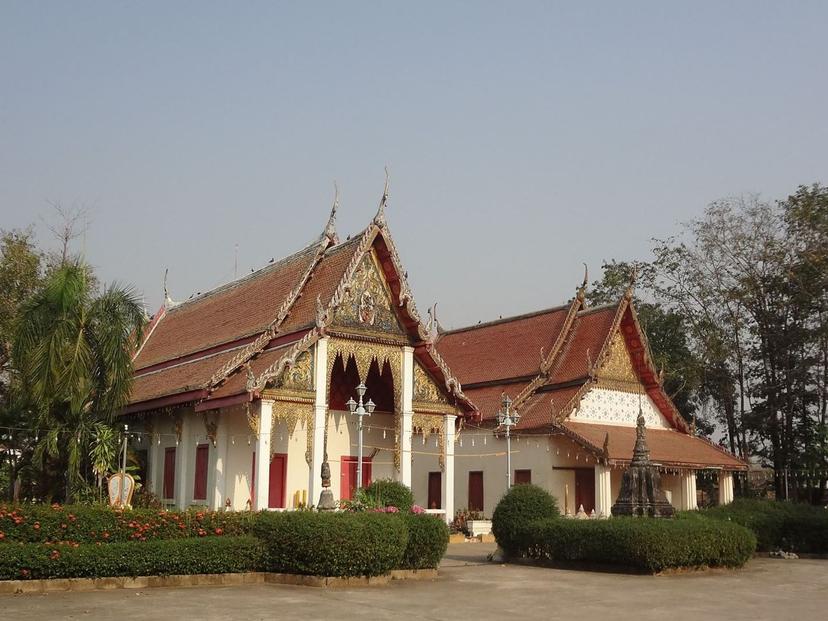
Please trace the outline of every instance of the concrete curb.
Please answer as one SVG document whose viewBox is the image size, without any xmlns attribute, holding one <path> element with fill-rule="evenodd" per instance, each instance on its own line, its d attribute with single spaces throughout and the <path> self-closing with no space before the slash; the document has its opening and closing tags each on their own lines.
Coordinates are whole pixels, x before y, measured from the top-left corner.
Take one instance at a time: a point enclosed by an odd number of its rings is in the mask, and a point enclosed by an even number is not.
<svg viewBox="0 0 828 621">
<path fill-rule="evenodd" d="M 437 569 L 421 569 L 419 570 L 395 570 L 383 576 L 332 577 L 260 572 L 158 576 L 15 580 L 0 581 L 0 595 L 60 592 L 73 591 L 100 591 L 104 590 L 212 586 L 234 586 L 250 584 L 272 584 L 329 588 L 386 586 L 393 580 L 435 580 L 438 575 Z"/>
</svg>

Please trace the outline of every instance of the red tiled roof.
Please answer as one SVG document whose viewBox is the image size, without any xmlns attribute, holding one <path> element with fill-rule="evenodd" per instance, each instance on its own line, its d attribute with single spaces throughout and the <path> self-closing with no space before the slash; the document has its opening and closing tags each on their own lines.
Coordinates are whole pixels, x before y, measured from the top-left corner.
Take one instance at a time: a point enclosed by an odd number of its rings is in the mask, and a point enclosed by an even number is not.
<svg viewBox="0 0 828 621">
<path fill-rule="evenodd" d="M 568 337 L 565 345 L 558 358 L 558 362 L 554 366 L 548 384 L 558 384 L 586 378 L 590 371 L 590 365 L 595 363 L 609 334 L 614 319 L 618 311 L 618 304 L 579 312 Z"/>
<path fill-rule="evenodd" d="M 211 392 L 208 401 L 223 398 L 245 392 L 247 381 L 247 373 L 245 367 L 241 367 L 229 376 L 218 388 Z M 278 362 L 293 342 L 277 348 L 266 350 L 250 360 L 250 368 L 254 375 L 258 377 L 263 371 L 273 364 Z"/>
<path fill-rule="evenodd" d="M 647 429 L 646 438 L 652 461 L 665 465 L 681 467 L 720 467 L 730 469 L 746 469 L 746 464 L 734 456 L 704 439 L 673 430 L 657 429 Z M 594 450 L 601 451 L 607 434 L 609 434 L 609 460 L 625 462 L 631 459 L 636 439 L 636 427 L 630 427 L 566 421 L 560 426 L 582 444 Z"/>
<path fill-rule="evenodd" d="M 466 395 L 479 409 L 483 420 L 494 419 L 497 412 L 501 407 L 502 395 L 504 392 L 513 399 L 518 394 L 528 385 L 528 382 L 501 384 L 477 388 L 463 389 Z"/>
<path fill-rule="evenodd" d="M 566 306 L 446 332 L 440 335 L 437 345 L 438 350 L 462 384 L 473 384 L 483 382 L 536 375 L 540 370 L 541 350 L 548 354 L 563 326 L 569 306 Z"/>
<path fill-rule="evenodd" d="M 521 417 L 516 429 L 523 431 L 528 431 L 547 428 L 561 417 L 565 408 L 577 394 L 582 385 L 581 384 L 552 390 L 535 392 L 520 409 Z"/>
<path fill-rule="evenodd" d="M 278 310 L 310 265 L 318 249 L 316 243 L 287 258 L 233 283 L 168 309 L 142 348 L 134 362 L 134 367 L 138 370 L 262 332 L 275 318 Z"/>
<path fill-rule="evenodd" d="M 133 381 L 130 403 L 138 403 L 173 394 L 184 392 L 202 387 L 209 379 L 216 370 L 234 355 L 238 353 L 238 349 L 231 349 L 211 356 L 145 373 L 136 375 Z"/>
</svg>

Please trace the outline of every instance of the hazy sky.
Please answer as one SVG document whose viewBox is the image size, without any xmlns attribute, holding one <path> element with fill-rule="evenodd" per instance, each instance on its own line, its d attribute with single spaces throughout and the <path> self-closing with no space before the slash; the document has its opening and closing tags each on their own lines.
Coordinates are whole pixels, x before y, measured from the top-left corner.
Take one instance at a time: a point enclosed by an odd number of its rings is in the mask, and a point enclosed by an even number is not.
<svg viewBox="0 0 828 621">
<path fill-rule="evenodd" d="M 443 324 L 451 327 L 558 304 L 570 297 L 587 261 L 596 276 L 602 259 L 647 257 L 650 238 L 667 236 L 714 199 L 749 191 L 780 199 L 801 183 L 828 182 L 828 2 L 580 2 L 296 3 L 0 2 L 0 7 L 0 229 L 36 225 L 40 242 L 51 244 L 43 219 L 51 217 L 48 201 L 87 206 L 92 221 L 81 246 L 103 279 L 131 283 L 144 293 L 151 312 L 161 303 L 163 270 L 168 266 L 170 293 L 179 300 L 233 278 L 234 246 L 239 245 L 239 275 L 301 247 L 321 232 L 332 200 L 334 178 L 341 187 L 340 235 L 357 232 L 373 217 L 388 164 L 392 178 L 388 218 L 422 312 L 437 299 Z"/>
</svg>

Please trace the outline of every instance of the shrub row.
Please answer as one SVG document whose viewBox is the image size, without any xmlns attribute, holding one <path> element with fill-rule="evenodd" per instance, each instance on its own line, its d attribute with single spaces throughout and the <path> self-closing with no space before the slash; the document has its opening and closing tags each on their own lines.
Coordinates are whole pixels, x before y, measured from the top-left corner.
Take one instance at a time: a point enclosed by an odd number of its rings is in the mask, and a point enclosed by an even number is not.
<svg viewBox="0 0 828 621">
<path fill-rule="evenodd" d="M 182 539 L 124 543 L 59 545 L 47 544 L 4 544 L 0 550 L 0 579 L 24 579 L 102 577 L 190 574 L 234 573 L 257 570 L 261 563 L 261 543 L 253 537 L 216 537 L 207 539 Z"/>
<path fill-rule="evenodd" d="M 544 519 L 529 523 L 518 529 L 514 540 L 513 555 L 540 560 L 574 562 L 614 566 L 658 572 L 671 568 L 694 567 L 740 567 L 753 555 L 757 540 L 751 531 L 737 524 L 703 518 L 682 519 L 613 518 L 608 520 Z"/>
<path fill-rule="evenodd" d="M 109 543 L 223 535 L 240 536 L 249 532 L 252 514 L 243 513 L 200 511 L 188 511 L 182 512 L 145 509 L 136 509 L 128 511 L 114 510 L 104 506 L 65 505 L 26 505 L 12 506 L 0 505 L 0 545 L 4 542 L 43 543 L 52 542 L 95 543 Z"/>
<path fill-rule="evenodd" d="M 779 549 L 790 551 L 812 553 L 828 553 L 828 511 L 821 507 L 797 503 L 750 499 L 738 499 L 730 504 L 705 510 L 702 514 L 714 519 L 731 521 L 746 527 L 755 533 L 758 541 L 758 549 L 764 551 Z"/>
<path fill-rule="evenodd" d="M 498 544 L 507 556 L 515 555 L 516 538 L 519 530 L 525 525 L 540 519 L 553 519 L 560 516 L 556 499 L 547 491 L 539 486 L 528 484 L 513 486 L 505 494 L 496 507 L 492 517 L 492 531 Z"/>
<path fill-rule="evenodd" d="M 311 575 L 340 576 L 383 575 L 394 569 L 436 567 L 446 548 L 449 530 L 441 520 L 425 515 L 373 513 L 333 513 L 287 512 L 259 514 L 254 525 L 254 534 L 263 542 L 263 566 L 266 571 Z"/>
</svg>

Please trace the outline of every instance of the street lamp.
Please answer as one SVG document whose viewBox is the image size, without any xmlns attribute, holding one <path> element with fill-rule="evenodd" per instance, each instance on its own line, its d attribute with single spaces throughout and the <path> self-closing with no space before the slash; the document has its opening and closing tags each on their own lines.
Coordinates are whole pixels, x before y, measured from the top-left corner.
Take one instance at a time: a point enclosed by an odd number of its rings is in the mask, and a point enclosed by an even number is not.
<svg viewBox="0 0 828 621">
<path fill-rule="evenodd" d="M 362 472 L 363 450 L 363 417 L 371 415 L 374 411 L 376 406 L 369 397 L 367 403 L 363 403 L 363 398 L 367 390 L 365 384 L 361 382 L 356 388 L 359 399 L 358 403 L 351 397 L 346 404 L 351 414 L 355 414 L 358 418 L 358 453 L 357 476 L 357 489 L 362 488 Z"/>
<path fill-rule="evenodd" d="M 505 427 L 506 432 L 507 450 L 507 468 L 506 472 L 507 484 L 507 491 L 511 486 L 511 446 L 510 429 L 518 423 L 520 419 L 520 414 L 516 411 L 511 409 L 512 400 L 504 393 L 502 400 L 502 408 L 497 414 L 497 418 L 498 426 Z"/>
</svg>

